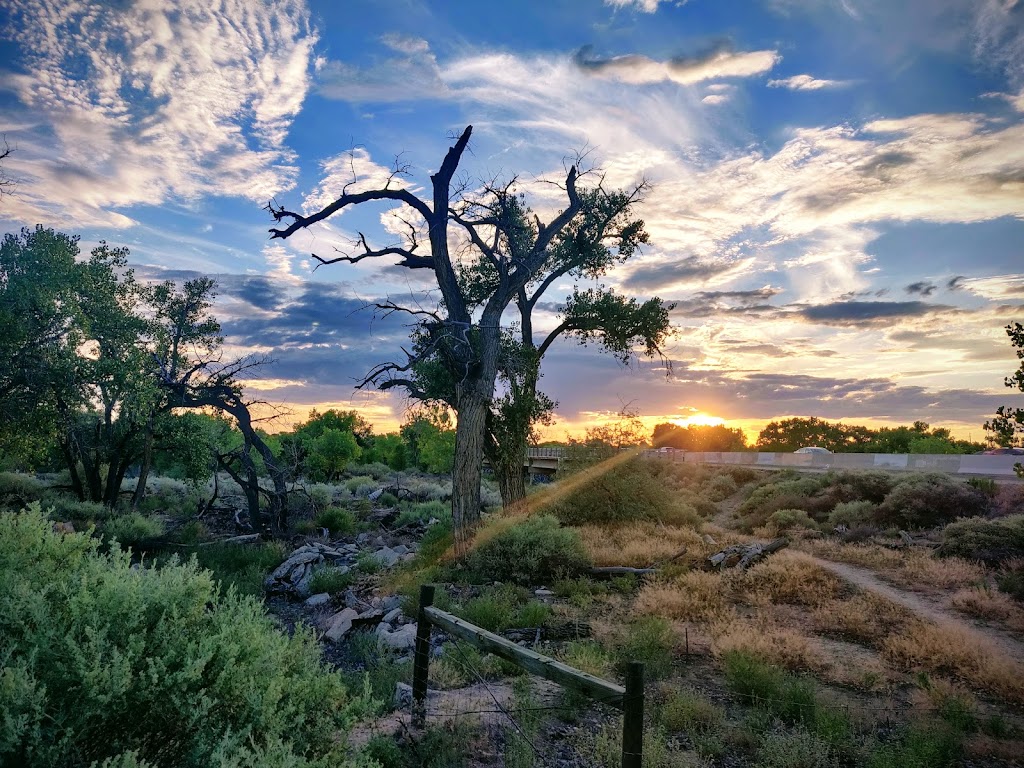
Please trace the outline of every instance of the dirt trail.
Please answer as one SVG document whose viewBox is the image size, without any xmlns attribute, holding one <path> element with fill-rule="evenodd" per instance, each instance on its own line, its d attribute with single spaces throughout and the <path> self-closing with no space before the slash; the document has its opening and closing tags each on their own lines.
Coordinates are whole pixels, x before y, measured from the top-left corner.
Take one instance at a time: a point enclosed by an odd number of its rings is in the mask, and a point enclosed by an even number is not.
<svg viewBox="0 0 1024 768">
<path fill-rule="evenodd" d="M 903 590 L 883 581 L 873 571 L 847 564 L 824 559 L 811 555 L 817 564 L 862 589 L 871 591 L 913 611 L 920 616 L 936 623 L 958 626 L 968 632 L 983 636 L 1004 653 L 1013 658 L 1024 661 L 1024 643 L 1010 634 L 995 627 L 974 622 L 951 609 L 939 600 L 916 593 Z"/>
</svg>

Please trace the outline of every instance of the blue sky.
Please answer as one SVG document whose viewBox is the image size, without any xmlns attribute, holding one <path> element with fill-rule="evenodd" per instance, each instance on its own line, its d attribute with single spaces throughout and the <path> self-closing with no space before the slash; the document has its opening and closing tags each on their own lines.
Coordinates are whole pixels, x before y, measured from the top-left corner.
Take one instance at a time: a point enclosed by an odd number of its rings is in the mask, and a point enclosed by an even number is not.
<svg viewBox="0 0 1024 768">
<path fill-rule="evenodd" d="M 373 262 L 313 269 L 311 251 L 328 257 L 362 231 L 375 246 L 396 242 L 403 232 L 387 208 L 352 210 L 288 241 L 268 241 L 268 199 L 310 211 L 330 201 L 346 183 L 379 184 L 399 153 L 413 174 L 404 182 L 419 190 L 461 128 L 474 124 L 473 142 L 463 164 L 470 179 L 516 176 L 541 214 L 558 204 L 541 180 L 559 177 L 572 153 L 584 149 L 615 187 L 649 180 L 651 187 L 638 211 L 652 237 L 643 254 L 610 274 L 605 282 L 639 296 L 674 300 L 673 377 L 644 361 L 626 369 L 590 349 L 563 343 L 547 361 L 542 387 L 559 402 L 559 429 L 577 430 L 630 404 L 651 423 L 706 414 L 754 430 L 771 418 L 812 415 L 861 423 L 929 421 L 981 438 L 980 423 L 1013 393 L 1000 385 L 1017 363 L 1001 327 L 1024 316 L 1024 7 L 1022 0 L 773 0 L 746 3 L 573 0 L 492 3 L 356 0 L 343 2 L 0 0 L 0 130 L 15 151 L 5 165 L 18 187 L 0 201 L 4 232 L 39 223 L 130 247 L 139 274 L 154 279 L 212 273 L 222 284 L 217 308 L 232 352 L 259 351 L 278 359 L 253 390 L 302 417 L 310 405 L 360 408 L 383 429 L 396 426 L 406 405 L 399 397 L 352 389 L 374 363 L 396 357 L 407 330 L 394 319 L 375 319 L 360 307 L 385 296 L 430 302 L 428 275 Z M 552 310 L 537 319 L 542 328 L 557 322 Z"/>
</svg>

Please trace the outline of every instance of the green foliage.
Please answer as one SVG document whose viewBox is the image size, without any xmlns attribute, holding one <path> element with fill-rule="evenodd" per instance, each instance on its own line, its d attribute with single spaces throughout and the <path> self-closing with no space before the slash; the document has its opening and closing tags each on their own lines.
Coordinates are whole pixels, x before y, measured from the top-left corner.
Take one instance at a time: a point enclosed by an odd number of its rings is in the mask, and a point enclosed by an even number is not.
<svg viewBox="0 0 1024 768">
<path fill-rule="evenodd" d="M 105 520 L 113 514 L 113 510 L 99 503 L 86 501 L 79 501 L 68 496 L 50 492 L 42 496 L 41 505 L 53 519 L 76 522 L 82 524 L 98 522 Z"/>
<path fill-rule="evenodd" d="M 590 523 L 615 523 L 643 520 L 659 521 L 667 524 L 699 527 L 701 520 L 694 508 L 660 479 L 656 460 L 636 458 L 604 472 L 597 472 L 573 492 L 555 501 L 545 510 L 566 524 L 575 525 Z"/>
<path fill-rule="evenodd" d="M 25 513 L 0 515 L 0 713 L 0 762 L 28 766 L 82 766 L 114 757 L 110 765 L 152 764 L 183 766 L 234 765 L 311 765 L 322 759 L 345 765 L 344 744 L 336 738 L 347 726 L 347 698 L 339 677 L 323 666 L 314 636 L 300 631 L 290 637 L 278 631 L 256 601 L 217 591 L 211 576 L 191 564 L 134 569 L 129 556 L 117 549 L 101 554 L 98 541 L 82 534 L 55 534 L 37 506 Z"/>
<path fill-rule="evenodd" d="M 590 567 L 590 562 L 577 533 L 569 528 L 561 528 L 557 520 L 549 515 L 537 515 L 526 519 L 498 533 L 468 553 L 463 561 L 467 571 L 478 580 L 510 582 L 520 584 L 540 584 L 553 583 L 557 578 L 571 577 Z"/>
<path fill-rule="evenodd" d="M 410 504 L 401 511 L 395 523 L 397 527 L 417 522 L 428 523 L 432 518 L 440 521 L 451 520 L 451 505 L 438 501 L 428 501 Z"/>
<path fill-rule="evenodd" d="M 1016 599 L 1024 602 L 1024 564 L 1018 562 L 1004 566 L 996 575 L 996 582 L 1000 591 L 1010 595 Z"/>
<path fill-rule="evenodd" d="M 377 636 L 371 632 L 357 632 L 349 642 L 349 652 L 355 665 L 362 668 L 344 674 L 349 688 L 364 690 L 363 700 L 373 702 L 372 711 L 366 714 L 378 714 L 393 711 L 395 704 L 395 691 L 397 683 L 411 680 L 412 668 L 411 661 L 397 661 L 390 649 L 381 645 Z"/>
<path fill-rule="evenodd" d="M 818 709 L 814 682 L 810 679 L 790 674 L 779 668 L 765 663 L 746 651 L 729 651 L 722 657 L 727 684 L 732 691 L 737 694 L 744 703 L 761 708 L 788 724 L 801 723 L 808 727 L 814 726 Z"/>
<path fill-rule="evenodd" d="M 222 593 L 227 593 L 230 588 L 240 595 L 259 596 L 263 594 L 263 580 L 269 572 L 283 562 L 286 554 L 284 546 L 278 542 L 261 542 L 253 544 L 229 544 L 209 543 L 187 549 L 185 557 L 194 557 L 199 567 L 208 570 L 219 584 Z"/>
<path fill-rule="evenodd" d="M 615 641 L 614 652 L 619 670 L 623 671 L 630 662 L 637 661 L 645 664 L 645 675 L 647 679 L 658 679 L 668 676 L 671 671 L 677 638 L 668 621 L 660 617 L 648 616 L 633 620 L 625 629 L 625 633 Z"/>
<path fill-rule="evenodd" d="M 332 481 L 337 480 L 350 461 L 358 457 L 360 449 L 353 433 L 331 428 L 327 428 L 309 442 L 305 466 L 308 477 L 314 480 Z"/>
<path fill-rule="evenodd" d="M 956 764 L 962 752 L 962 735 L 956 729 L 944 724 L 911 725 L 898 741 L 880 746 L 869 754 L 866 764 L 869 768 L 945 768 Z"/>
<path fill-rule="evenodd" d="M 737 482 L 731 475 L 725 474 L 718 474 L 711 477 L 703 486 L 703 490 L 712 501 L 721 501 L 731 496 L 737 492 L 738 488 Z"/>
<path fill-rule="evenodd" d="M 149 543 L 163 535 L 165 531 L 164 525 L 160 520 L 144 516 L 138 513 L 128 513 L 111 517 L 103 523 L 102 530 L 104 537 L 108 542 L 115 540 L 124 548 L 130 547 L 136 549 Z"/>
<path fill-rule="evenodd" d="M 947 557 L 955 556 L 971 560 L 978 560 L 990 565 L 998 565 L 1012 559 L 1024 558 L 1024 515 L 1016 515 L 994 520 L 976 518 L 959 520 L 947 526 L 943 532 L 943 540 L 937 552 L 940 556 Z"/>
<path fill-rule="evenodd" d="M 471 623 L 493 632 L 501 632 L 510 628 L 544 626 L 550 615 L 550 608 L 545 604 L 529 599 L 529 591 L 508 585 L 486 588 L 480 595 L 468 601 L 463 607 L 454 609 L 458 615 Z"/>
<path fill-rule="evenodd" d="M 763 736 L 757 752 L 758 765 L 767 768 L 839 768 L 839 760 L 827 742 L 805 728 L 801 727 L 792 731 L 780 730 L 771 730 Z"/>
<path fill-rule="evenodd" d="M 995 497 L 999 490 L 999 485 L 994 478 L 980 477 L 972 477 L 967 480 L 967 484 L 991 497 Z"/>
<path fill-rule="evenodd" d="M 357 522 L 353 513 L 346 509 L 339 507 L 329 507 L 319 513 L 315 518 L 315 522 L 318 527 L 328 529 L 331 535 L 336 537 L 354 534 L 356 530 Z"/>
<path fill-rule="evenodd" d="M 357 554 L 355 562 L 355 569 L 362 573 L 370 575 L 378 573 L 383 570 L 384 566 L 383 562 L 374 553 L 367 550 L 363 550 Z"/>
</svg>

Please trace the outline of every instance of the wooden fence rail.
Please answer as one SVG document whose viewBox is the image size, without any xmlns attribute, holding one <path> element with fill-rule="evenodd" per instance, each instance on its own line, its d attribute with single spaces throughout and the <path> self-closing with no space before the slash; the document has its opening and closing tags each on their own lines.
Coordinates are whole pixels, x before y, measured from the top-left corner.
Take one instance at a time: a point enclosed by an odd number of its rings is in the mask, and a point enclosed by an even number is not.
<svg viewBox="0 0 1024 768">
<path fill-rule="evenodd" d="M 413 672 L 413 722 L 422 727 L 425 723 L 427 687 L 429 668 L 431 627 L 435 626 L 481 650 L 501 657 L 521 667 L 530 673 L 581 693 L 599 702 L 613 706 L 623 711 L 622 768 L 640 768 L 642 761 L 644 702 L 644 664 L 632 661 L 627 668 L 625 688 L 601 679 L 526 648 L 432 606 L 436 588 L 432 585 L 422 585 L 421 589 Z"/>
</svg>

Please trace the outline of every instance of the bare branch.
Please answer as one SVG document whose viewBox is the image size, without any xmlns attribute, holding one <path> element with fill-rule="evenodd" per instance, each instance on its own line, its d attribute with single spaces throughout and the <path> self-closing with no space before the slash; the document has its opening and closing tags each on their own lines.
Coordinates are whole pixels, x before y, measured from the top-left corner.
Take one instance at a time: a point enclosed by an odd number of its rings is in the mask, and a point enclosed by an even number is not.
<svg viewBox="0 0 1024 768">
<path fill-rule="evenodd" d="M 434 269 L 435 263 L 431 256 L 420 256 L 412 252 L 419 246 L 414 235 L 412 245 L 408 248 L 397 246 L 390 246 L 380 249 L 372 249 L 369 245 L 364 234 L 360 231 L 356 244 L 363 248 L 363 252 L 354 256 L 346 254 L 330 259 L 326 259 L 315 254 L 310 254 L 318 263 L 317 267 L 341 262 L 350 263 L 356 263 L 368 258 L 374 258 L 392 255 L 397 255 L 402 257 L 401 265 L 412 269 L 425 268 Z"/>
</svg>

